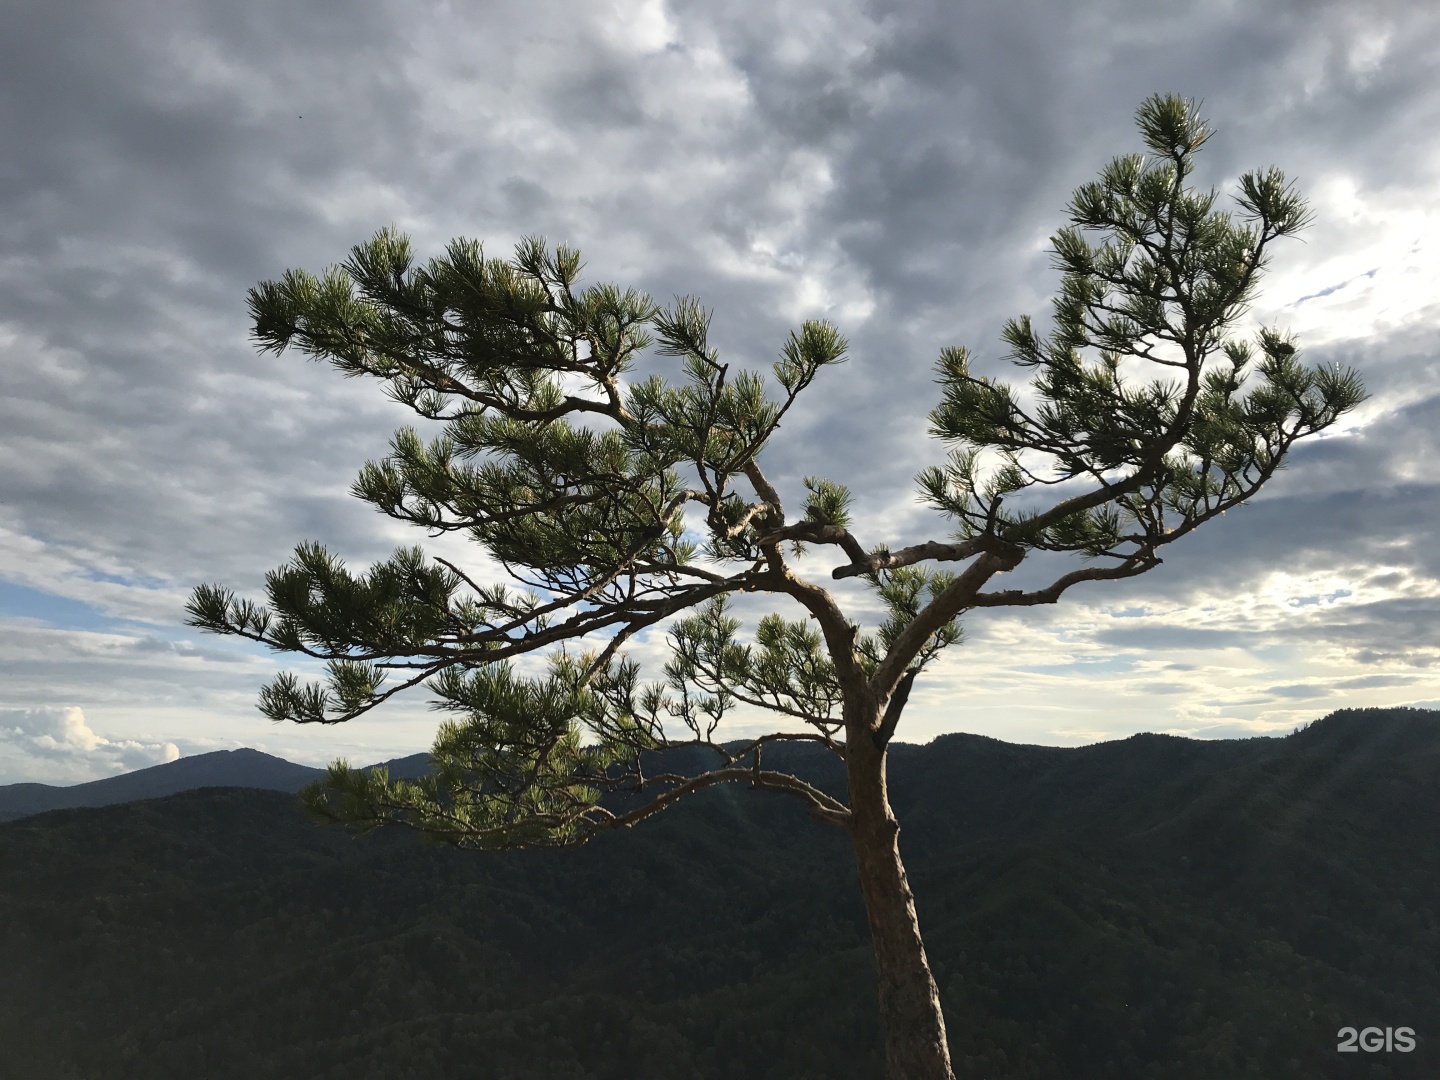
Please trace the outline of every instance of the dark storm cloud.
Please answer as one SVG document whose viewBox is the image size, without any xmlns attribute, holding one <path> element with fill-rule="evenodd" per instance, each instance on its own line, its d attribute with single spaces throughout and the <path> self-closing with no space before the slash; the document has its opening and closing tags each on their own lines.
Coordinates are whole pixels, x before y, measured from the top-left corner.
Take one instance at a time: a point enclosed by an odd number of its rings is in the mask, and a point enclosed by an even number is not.
<svg viewBox="0 0 1440 1080">
<path fill-rule="evenodd" d="M 1104 645 L 1114 646 L 1122 650 L 1152 651 L 1163 655 L 1168 650 L 1196 648 L 1219 648 L 1231 644 L 1236 636 L 1231 631 L 1178 626 L 1122 626 L 1100 628 L 1091 635 L 1094 640 Z"/>
<path fill-rule="evenodd" d="M 807 63 L 784 63 L 764 44 L 767 25 L 732 30 L 736 54 L 752 80 L 758 122 L 802 140 L 813 116 L 844 116 L 844 125 L 816 123 L 813 138 L 832 148 L 833 189 L 806 222 L 805 237 L 812 249 L 834 241 L 877 304 L 873 316 L 851 334 L 855 359 L 845 375 L 822 384 L 793 424 L 800 438 L 776 448 L 796 473 L 817 458 L 869 496 L 872 511 L 910 484 L 915 469 L 941 456 L 925 439 L 925 412 L 935 399 L 930 364 L 944 344 L 971 345 L 980 369 L 1012 379 L 997 333 L 1006 318 L 1026 311 L 1044 319 L 1056 280 L 1041 246 L 1062 223 L 1068 194 L 1113 156 L 1139 149 L 1130 116 L 1144 96 L 1161 89 L 1200 97 L 1220 133 L 1203 155 L 1202 179 L 1220 183 L 1244 169 L 1279 163 L 1301 179 L 1333 172 L 1342 140 L 1344 169 L 1364 188 L 1413 181 L 1423 165 L 1396 134 L 1434 117 L 1437 101 L 1427 73 L 1438 21 L 1406 4 L 1389 5 L 1383 13 L 1398 21 L 1389 46 L 1396 55 L 1374 71 L 1352 70 L 1347 51 L 1384 19 L 1359 20 L 1350 5 L 1188 5 L 1171 9 L 1130 3 L 1020 4 L 976 8 L 908 3 L 871 5 L 865 14 L 871 49 L 851 59 L 815 56 Z M 888 432 L 888 439 L 857 438 L 860 417 L 866 428 Z M 840 94 L 837 83 L 851 87 L 845 108 L 824 108 Z M 858 87 L 869 88 L 874 104 L 854 102 Z"/>
<path fill-rule="evenodd" d="M 391 41 L 375 19 L 330 5 L 223 5 L 91 5 L 85 12 L 24 5 L 8 25 L 3 67 L 6 163 L 0 217 L 7 257 L 0 273 L 0 320 L 19 334 L 7 351 L 6 439 L 23 451 L 4 484 L 32 533 L 62 539 L 100 530 L 140 573 L 173 572 L 177 557 L 194 568 L 217 539 L 256 538 L 255 511 L 274 502 L 275 489 L 304 490 L 307 470 L 346 445 L 354 409 L 299 401 L 300 391 L 276 383 L 291 367 L 249 356 L 242 310 L 245 289 L 315 239 L 341 243 L 305 198 L 343 181 L 362 142 L 382 161 L 404 161 L 412 91 L 384 77 L 379 51 Z M 292 439 L 308 426 L 315 437 L 302 453 Z"/>
<path fill-rule="evenodd" d="M 805 473 L 821 473 L 855 488 L 863 543 L 943 537 L 947 523 L 914 507 L 912 475 L 944 453 L 925 436 L 933 357 L 947 344 L 971 345 L 981 371 L 1011 378 L 998 343 L 1002 321 L 1025 311 L 1043 319 L 1056 279 L 1044 250 L 1071 191 L 1115 155 L 1138 148 L 1130 116 L 1146 94 L 1168 90 L 1200 97 L 1220 133 L 1204 152 L 1201 182 L 1228 185 L 1242 169 L 1275 163 L 1343 208 L 1339 187 L 1382 207 L 1431 199 L 1440 95 L 1432 75 L 1440 17 L 1416 4 L 1047 4 L 639 2 L 603 6 L 555 2 L 461 5 L 171 2 L 51 4 L 10 4 L 0 45 L 0 430 L 0 576 L 160 627 L 125 644 L 57 644 L 41 664 L 21 629 L 5 632 L 0 667 L 26 675 L 24 706 L 73 704 L 113 691 L 125 661 L 90 664 L 86 652 L 144 660 L 131 693 L 137 707 L 170 678 L 196 703 L 229 701 L 235 678 L 181 642 L 180 604 L 196 581 L 223 579 L 250 593 L 298 539 L 315 538 L 362 562 L 412 538 L 346 495 L 351 477 L 408 415 L 364 385 L 293 357 L 256 357 L 247 340 L 244 290 L 292 265 L 319 269 L 386 223 L 411 230 L 423 257 L 455 235 L 476 235 L 498 256 L 529 232 L 580 245 L 593 280 L 699 296 L 716 311 L 712 342 L 735 363 L 767 366 L 801 318 L 831 317 L 852 340 L 851 363 L 819 382 L 782 430 L 766 466 L 792 500 Z M 1178 546 L 1159 572 L 1105 593 L 1120 603 L 1176 605 L 1223 580 L 1243 588 L 1278 565 L 1298 572 L 1340 567 L 1384 593 L 1269 638 L 1341 646 L 1362 662 L 1418 663 L 1432 647 L 1435 509 L 1440 309 L 1347 341 L 1341 333 L 1305 355 L 1360 366 L 1376 396 L 1362 431 L 1308 445 L 1258 503 Z M 1375 221 L 1338 209 L 1277 260 L 1276 288 L 1256 305 L 1264 320 L 1302 319 L 1394 269 L 1325 255 L 1363 247 Z M 1261 630 L 1103 625 L 1096 642 L 1219 647 Z M 1040 629 L 1064 621 L 1054 611 L 1033 613 Z M 1168 701 L 1182 682 L 1150 685 Z"/>
</svg>

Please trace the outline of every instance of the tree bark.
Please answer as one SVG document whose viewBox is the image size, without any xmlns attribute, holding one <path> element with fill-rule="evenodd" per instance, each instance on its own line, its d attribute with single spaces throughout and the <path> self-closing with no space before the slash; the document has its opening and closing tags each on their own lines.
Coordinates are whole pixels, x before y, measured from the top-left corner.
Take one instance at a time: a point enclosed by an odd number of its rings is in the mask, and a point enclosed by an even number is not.
<svg viewBox="0 0 1440 1080">
<path fill-rule="evenodd" d="M 921 937 L 913 896 L 898 848 L 899 826 L 887 799 L 886 752 L 867 737 L 847 742 L 847 764 L 851 811 L 849 827 L 871 931 L 878 976 L 879 1007 L 884 1036 L 887 1080 L 954 1080 L 940 1000 Z"/>
</svg>

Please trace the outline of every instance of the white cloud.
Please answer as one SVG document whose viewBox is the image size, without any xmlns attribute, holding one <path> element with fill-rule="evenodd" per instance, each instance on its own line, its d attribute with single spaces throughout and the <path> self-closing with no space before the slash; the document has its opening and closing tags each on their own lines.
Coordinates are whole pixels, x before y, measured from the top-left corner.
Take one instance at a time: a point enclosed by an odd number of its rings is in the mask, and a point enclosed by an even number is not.
<svg viewBox="0 0 1440 1080">
<path fill-rule="evenodd" d="M 64 783 L 83 782 L 179 759 L 180 751 L 174 742 L 105 738 L 91 728 L 80 707 L 66 707 L 0 711 L 0 749 L 8 760 L 6 771 L 20 779 Z"/>
</svg>

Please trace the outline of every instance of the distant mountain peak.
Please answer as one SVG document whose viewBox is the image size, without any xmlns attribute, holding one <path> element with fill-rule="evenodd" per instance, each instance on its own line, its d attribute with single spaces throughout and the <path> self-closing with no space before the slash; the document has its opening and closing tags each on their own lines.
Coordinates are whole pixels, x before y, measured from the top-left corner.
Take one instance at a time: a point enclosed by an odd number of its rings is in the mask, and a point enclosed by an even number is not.
<svg viewBox="0 0 1440 1080">
<path fill-rule="evenodd" d="M 205 787 L 244 787 L 293 792 L 323 775 L 323 770 L 300 765 L 246 746 L 232 750 L 212 751 L 81 784 L 62 786 L 23 784 L 0 786 L 0 820 L 8 820 L 54 809 L 103 806 L 160 797 Z"/>
</svg>

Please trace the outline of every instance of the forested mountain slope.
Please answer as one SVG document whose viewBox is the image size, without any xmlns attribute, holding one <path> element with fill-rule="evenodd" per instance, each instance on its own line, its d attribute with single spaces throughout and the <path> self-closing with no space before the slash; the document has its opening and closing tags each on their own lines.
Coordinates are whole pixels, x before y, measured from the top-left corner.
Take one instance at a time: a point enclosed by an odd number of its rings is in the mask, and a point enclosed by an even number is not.
<svg viewBox="0 0 1440 1080">
<path fill-rule="evenodd" d="M 869 947 L 851 857 L 843 834 L 812 822 L 787 798 L 735 788 L 710 790 L 635 829 L 569 852 L 467 853 L 425 846 L 400 831 L 362 838 L 310 825 L 287 793 L 213 788 L 118 807 L 55 811 L 0 827 L 0 1079 L 19 1078 L 547 1078 L 879 1078 L 881 1067 Z M 1205 742 L 1150 735 L 1078 749 L 1019 746 L 961 734 L 894 751 L 892 789 L 927 942 L 945 1001 L 958 1075 L 1031 1078 L 1422 1077 L 1440 1072 L 1440 715 L 1411 709 L 1336 713 L 1285 739 Z M 1337 1054 L 1337 1030 L 1370 1025 L 1414 1028 L 1415 1051 Z M 795 748 L 790 764 L 830 785 L 840 781 L 831 763 Z"/>
</svg>

